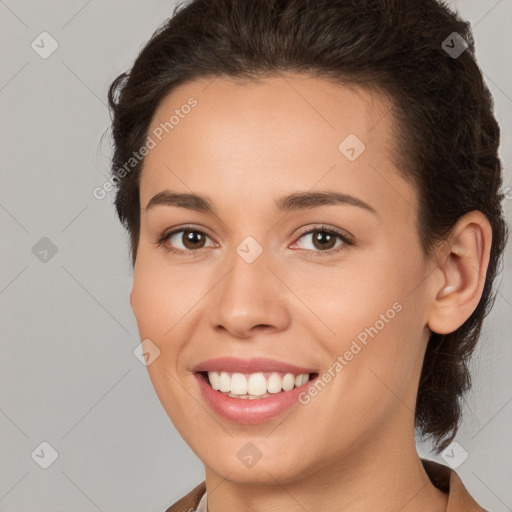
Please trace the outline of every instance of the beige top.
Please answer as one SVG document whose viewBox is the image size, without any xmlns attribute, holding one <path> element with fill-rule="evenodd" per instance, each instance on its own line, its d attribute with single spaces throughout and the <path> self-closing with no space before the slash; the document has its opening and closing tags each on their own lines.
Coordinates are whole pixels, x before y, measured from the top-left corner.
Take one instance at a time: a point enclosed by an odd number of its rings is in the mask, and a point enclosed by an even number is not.
<svg viewBox="0 0 512 512">
<path fill-rule="evenodd" d="M 421 459 L 426 472 L 433 484 L 438 488 L 449 495 L 446 512 L 487 512 L 478 505 L 465 488 L 462 482 L 456 473 L 448 467 L 432 461 Z M 189 493 L 173 505 L 168 508 L 165 512 L 192 512 L 193 510 L 197 512 L 207 512 L 207 505 L 206 486 L 204 481 Z"/>
</svg>

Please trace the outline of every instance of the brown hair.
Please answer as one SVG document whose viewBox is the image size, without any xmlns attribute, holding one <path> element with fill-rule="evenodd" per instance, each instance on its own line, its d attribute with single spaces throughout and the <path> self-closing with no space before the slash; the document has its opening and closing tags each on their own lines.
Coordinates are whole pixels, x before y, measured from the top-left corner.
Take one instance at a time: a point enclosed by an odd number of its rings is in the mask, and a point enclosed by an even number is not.
<svg viewBox="0 0 512 512">
<path fill-rule="evenodd" d="M 155 33 L 139 54 L 131 70 L 116 77 L 109 90 L 114 150 L 112 161 L 112 174 L 117 186 L 115 203 L 119 218 L 130 233 L 132 262 L 136 259 L 140 225 L 139 182 L 143 159 L 126 172 L 126 162 L 145 142 L 150 122 L 160 102 L 172 89 L 185 82 L 206 77 L 228 77 L 253 80 L 287 71 L 374 87 L 392 98 L 402 153 L 400 171 L 416 188 L 419 200 L 418 229 L 424 253 L 428 257 L 439 242 L 447 237 L 457 220 L 469 211 L 479 210 L 486 215 L 492 227 L 492 246 L 483 294 L 474 312 L 455 332 L 445 335 L 432 333 L 427 348 L 417 396 L 416 425 L 422 435 L 432 438 L 437 452 L 447 446 L 455 436 L 461 416 L 461 399 L 470 386 L 468 362 L 480 334 L 482 323 L 494 303 L 493 283 L 499 268 L 508 232 L 501 207 L 501 165 L 498 155 L 500 131 L 493 113 L 493 102 L 476 61 L 470 25 L 442 3 L 431 0 L 194 0 L 185 6 L 178 5 L 173 14 Z M 446 50 L 456 46 L 460 49 L 463 39 L 468 47 L 458 56 Z"/>
</svg>

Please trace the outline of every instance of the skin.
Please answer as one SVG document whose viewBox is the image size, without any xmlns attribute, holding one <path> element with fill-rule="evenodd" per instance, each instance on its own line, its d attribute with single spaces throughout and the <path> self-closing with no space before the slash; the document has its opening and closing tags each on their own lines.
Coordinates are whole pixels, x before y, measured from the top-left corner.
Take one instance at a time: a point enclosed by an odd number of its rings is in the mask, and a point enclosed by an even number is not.
<svg viewBox="0 0 512 512">
<path fill-rule="evenodd" d="M 147 369 L 159 399 L 178 431 L 205 465 L 209 512 L 230 510 L 269 511 L 337 510 L 342 511 L 443 511 L 448 497 L 429 482 L 417 454 L 414 441 L 414 410 L 420 372 L 429 332 L 451 333 L 467 319 L 479 302 L 489 259 L 491 228 L 485 216 L 476 210 L 460 219 L 449 238 L 428 261 L 422 253 L 417 230 L 417 196 L 414 188 L 399 175 L 396 163 L 400 148 L 393 138 L 396 128 L 388 100 L 379 93 L 334 84 L 319 78 L 290 74 L 266 78 L 258 83 L 218 79 L 189 82 L 172 91 L 161 103 L 152 120 L 150 132 L 193 96 L 199 103 L 146 157 L 140 183 L 141 229 L 130 299 L 142 339 L 150 338 L 162 352 Z M 258 425 L 237 425 L 214 414 L 202 397 L 191 368 L 205 359 L 229 355 L 243 358 L 268 357 L 326 371 L 366 327 L 370 327 L 397 301 L 403 308 L 307 405 L 296 404 L 281 416 Z M 274 209 L 274 198 L 303 191 L 334 191 L 355 196 L 373 207 L 376 213 L 346 203 L 285 212 Z M 165 190 L 209 196 L 217 214 L 205 213 L 171 205 L 146 206 L 152 197 Z M 312 235 L 300 234 L 321 224 L 350 233 L 355 243 L 330 254 L 313 243 Z M 188 223 L 207 234 L 203 248 L 186 248 L 181 233 L 166 242 L 190 254 L 173 254 L 157 243 L 162 233 L 176 230 Z M 367 147 L 352 163 L 337 148 L 348 134 L 355 134 Z M 264 249 L 261 255 L 250 265 L 236 253 L 237 246 L 249 235 Z M 263 455 L 252 468 L 243 465 L 236 453 L 250 441 Z"/>
</svg>

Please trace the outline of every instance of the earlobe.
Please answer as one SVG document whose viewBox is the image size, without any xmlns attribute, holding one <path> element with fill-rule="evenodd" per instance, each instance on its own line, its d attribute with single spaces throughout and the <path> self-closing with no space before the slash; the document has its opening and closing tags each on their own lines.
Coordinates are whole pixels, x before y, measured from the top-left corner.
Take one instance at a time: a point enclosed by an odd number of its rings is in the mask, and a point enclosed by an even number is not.
<svg viewBox="0 0 512 512">
<path fill-rule="evenodd" d="M 489 261 L 492 236 L 492 229 L 485 215 L 478 211 L 472 211 L 460 218 L 453 230 L 450 237 L 439 251 L 436 276 L 441 273 L 442 278 L 433 289 L 432 305 L 429 316 L 428 325 L 430 330 L 439 334 L 447 334 L 453 332 L 467 320 L 479 303 L 485 283 L 485 278 Z"/>
</svg>

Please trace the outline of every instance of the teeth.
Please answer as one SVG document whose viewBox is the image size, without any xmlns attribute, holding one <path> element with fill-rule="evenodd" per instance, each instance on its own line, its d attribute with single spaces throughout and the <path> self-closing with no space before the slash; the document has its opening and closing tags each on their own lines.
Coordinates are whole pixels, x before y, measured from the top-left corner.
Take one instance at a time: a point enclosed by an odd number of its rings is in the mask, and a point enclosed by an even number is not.
<svg viewBox="0 0 512 512">
<path fill-rule="evenodd" d="M 231 380 L 230 376 L 226 373 L 222 372 L 219 378 L 219 390 L 223 392 L 229 392 L 231 389 Z"/>
<path fill-rule="evenodd" d="M 292 374 L 289 373 L 284 376 L 282 386 L 283 390 L 288 391 L 294 388 L 295 378 L 296 377 Z"/>
<path fill-rule="evenodd" d="M 248 383 L 246 378 L 243 374 L 239 373 L 234 373 L 231 379 L 231 393 L 239 395 L 243 395 L 247 394 L 248 388 Z"/>
<path fill-rule="evenodd" d="M 282 388 L 282 380 L 279 374 L 277 373 L 272 373 L 269 377 L 267 381 L 267 389 L 269 393 L 277 393 L 281 392 Z"/>
<path fill-rule="evenodd" d="M 261 396 L 248 394 L 244 395 L 241 395 L 230 393 L 227 395 L 233 398 L 246 399 L 252 400 L 255 399 L 265 398 L 269 396 L 271 396 L 267 393 Z"/>
<path fill-rule="evenodd" d="M 209 372 L 208 375 L 211 387 L 215 390 L 220 390 L 220 375 L 216 372 Z"/>
<path fill-rule="evenodd" d="M 264 398 L 282 391 L 289 391 L 308 382 L 310 378 L 309 374 L 303 374 L 295 375 L 291 373 L 286 374 L 275 372 L 265 374 L 261 372 L 249 374 L 221 372 L 210 371 L 208 374 L 209 381 L 213 389 L 225 393 L 234 398 L 251 399 Z"/>
<path fill-rule="evenodd" d="M 250 375 L 248 382 L 247 389 L 247 393 L 251 395 L 264 395 L 267 391 L 267 381 L 262 373 L 256 373 Z M 234 391 L 232 392 L 239 394 L 244 394 Z M 243 375 L 241 376 L 245 379 Z"/>
</svg>

